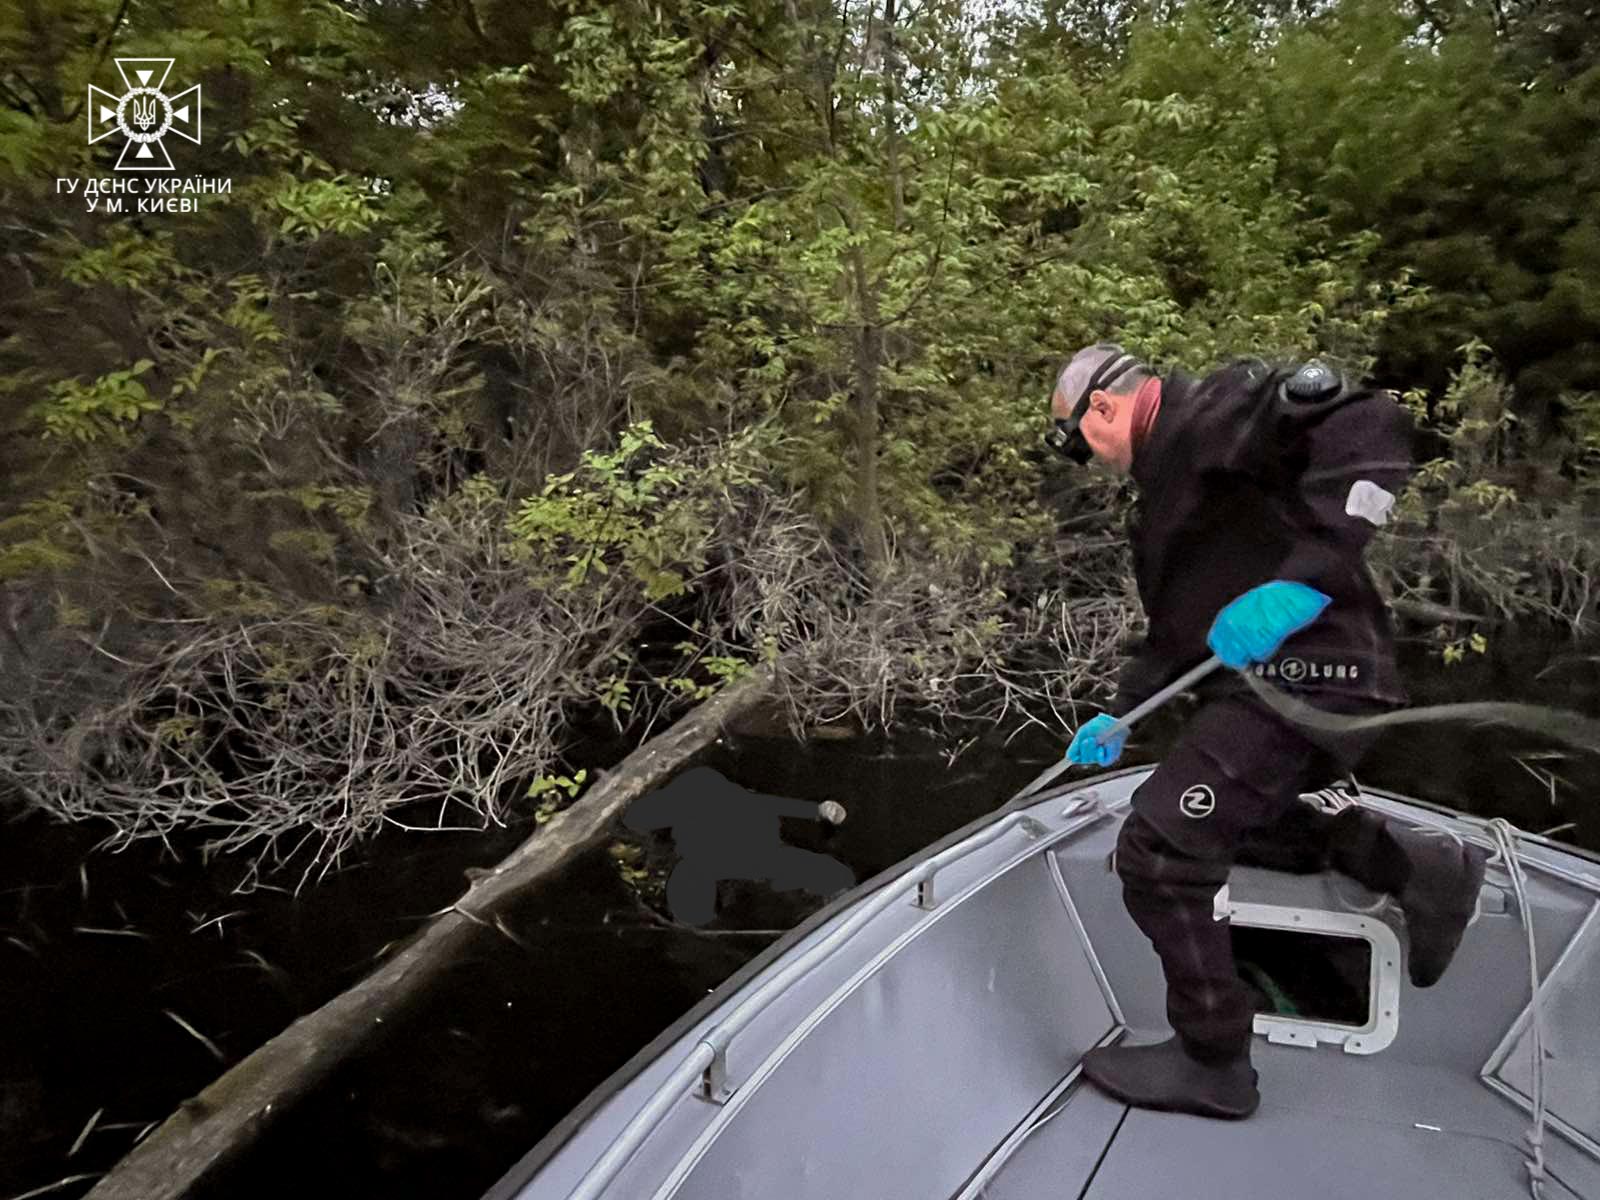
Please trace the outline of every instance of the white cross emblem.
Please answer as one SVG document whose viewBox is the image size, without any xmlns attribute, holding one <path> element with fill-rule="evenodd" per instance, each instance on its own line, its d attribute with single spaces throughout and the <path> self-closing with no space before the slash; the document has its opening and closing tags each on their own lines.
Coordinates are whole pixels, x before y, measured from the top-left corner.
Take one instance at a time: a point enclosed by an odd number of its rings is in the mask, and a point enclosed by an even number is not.
<svg viewBox="0 0 1600 1200">
<path fill-rule="evenodd" d="M 90 84 L 88 88 L 87 112 L 89 145 L 120 131 L 128 139 L 114 168 L 119 171 L 171 171 L 175 169 L 161 141 L 170 132 L 198 144 L 201 139 L 200 84 L 169 98 L 162 90 L 174 61 L 170 58 L 117 58 L 116 64 L 126 89 L 120 97 Z"/>
</svg>

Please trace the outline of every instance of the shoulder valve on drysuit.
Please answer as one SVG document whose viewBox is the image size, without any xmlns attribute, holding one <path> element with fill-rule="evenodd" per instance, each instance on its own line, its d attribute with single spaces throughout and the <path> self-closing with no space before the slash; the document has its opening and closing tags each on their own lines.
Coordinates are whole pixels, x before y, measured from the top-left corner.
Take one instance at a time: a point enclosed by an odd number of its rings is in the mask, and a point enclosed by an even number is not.
<svg viewBox="0 0 1600 1200">
<path fill-rule="evenodd" d="M 1329 365 L 1314 360 L 1300 365 L 1290 363 L 1271 371 L 1256 394 L 1260 398 L 1257 412 L 1267 423 L 1258 427 L 1273 445 L 1274 477 L 1287 486 L 1294 479 L 1277 475 L 1277 471 L 1288 467 L 1298 446 L 1338 410 L 1371 394 L 1368 389 L 1349 385 L 1341 372 Z"/>
<path fill-rule="evenodd" d="M 1343 382 L 1337 372 L 1319 362 L 1311 362 L 1301 367 L 1282 384 L 1282 393 L 1289 401 L 1302 404 L 1320 403 L 1332 399 L 1343 391 Z"/>
</svg>

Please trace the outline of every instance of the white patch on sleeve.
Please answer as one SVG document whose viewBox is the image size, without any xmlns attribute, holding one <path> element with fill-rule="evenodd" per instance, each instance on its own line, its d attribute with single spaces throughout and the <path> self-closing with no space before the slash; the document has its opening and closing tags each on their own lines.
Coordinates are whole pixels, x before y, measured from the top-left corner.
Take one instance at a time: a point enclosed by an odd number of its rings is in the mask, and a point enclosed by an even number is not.
<svg viewBox="0 0 1600 1200">
<path fill-rule="evenodd" d="M 1370 480 L 1360 480 L 1353 484 L 1347 497 L 1345 508 L 1346 514 L 1363 518 L 1378 527 L 1387 524 L 1389 514 L 1395 502 L 1395 496 Z"/>
</svg>

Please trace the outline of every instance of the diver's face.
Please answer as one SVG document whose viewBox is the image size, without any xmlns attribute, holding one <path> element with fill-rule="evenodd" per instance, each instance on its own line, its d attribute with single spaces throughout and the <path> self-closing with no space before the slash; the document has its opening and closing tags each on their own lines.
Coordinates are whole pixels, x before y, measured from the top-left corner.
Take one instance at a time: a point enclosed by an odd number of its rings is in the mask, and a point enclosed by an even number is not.
<svg viewBox="0 0 1600 1200">
<path fill-rule="evenodd" d="M 1119 476 L 1130 472 L 1133 455 L 1132 438 L 1132 416 L 1135 405 L 1133 396 L 1116 396 L 1104 390 L 1098 390 L 1091 394 L 1089 406 L 1080 424 L 1082 435 L 1097 459 Z M 1071 406 L 1058 388 L 1052 398 L 1052 417 L 1058 419 L 1070 419 Z"/>
</svg>

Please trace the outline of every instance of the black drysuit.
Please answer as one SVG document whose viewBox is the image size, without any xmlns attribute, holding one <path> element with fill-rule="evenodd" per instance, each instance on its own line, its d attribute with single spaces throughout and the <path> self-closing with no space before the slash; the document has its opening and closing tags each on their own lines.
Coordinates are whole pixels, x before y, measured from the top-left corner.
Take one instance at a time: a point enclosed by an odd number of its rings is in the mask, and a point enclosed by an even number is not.
<svg viewBox="0 0 1600 1200">
<path fill-rule="evenodd" d="M 1379 490 L 1397 497 L 1411 473 L 1410 416 L 1386 392 L 1349 389 L 1320 404 L 1300 404 L 1279 395 L 1279 384 L 1294 371 L 1247 359 L 1199 379 L 1178 371 L 1163 380 L 1160 413 L 1131 470 L 1140 492 L 1130 534 L 1140 597 L 1149 626 L 1148 642 L 1123 673 L 1116 702 L 1118 715 L 1209 655 L 1205 638 L 1220 608 L 1253 587 L 1277 578 L 1306 583 L 1334 601 L 1314 624 L 1288 640 L 1272 662 L 1254 669 L 1280 686 L 1401 705 L 1407 698 L 1394 665 L 1394 645 L 1387 611 L 1361 558 L 1377 524 L 1347 509 L 1370 507 Z M 1244 682 L 1231 675 L 1201 687 L 1201 694 L 1244 690 Z"/>
<path fill-rule="evenodd" d="M 1410 418 L 1387 392 L 1348 388 L 1317 404 L 1294 401 L 1280 387 L 1295 371 L 1244 359 L 1200 379 L 1178 371 L 1163 379 L 1160 411 L 1131 468 L 1140 496 L 1130 531 L 1139 593 L 1149 626 L 1148 638 L 1122 674 L 1112 712 L 1120 715 L 1210 654 L 1205 638 L 1218 612 L 1237 596 L 1277 578 L 1305 583 L 1333 598 L 1319 620 L 1287 640 L 1270 662 L 1248 668 L 1322 709 L 1350 713 L 1380 711 L 1405 703 L 1387 610 L 1362 560 L 1363 549 L 1411 473 Z M 1190 1053 L 1206 1062 L 1235 1059 L 1248 1051 L 1253 1008 L 1249 991 L 1235 973 L 1228 922 L 1214 919 L 1213 902 L 1234 860 L 1301 872 L 1334 867 L 1378 891 L 1397 892 L 1405 881 L 1406 861 L 1379 814 L 1358 805 L 1331 812 L 1298 798 L 1353 767 L 1370 739 L 1361 735 L 1318 745 L 1256 700 L 1236 673 L 1223 668 L 1196 688 L 1204 702 L 1169 755 L 1136 792 L 1118 841 L 1117 864 L 1129 913 L 1154 946 L 1166 971 L 1168 1019 Z"/>
</svg>

